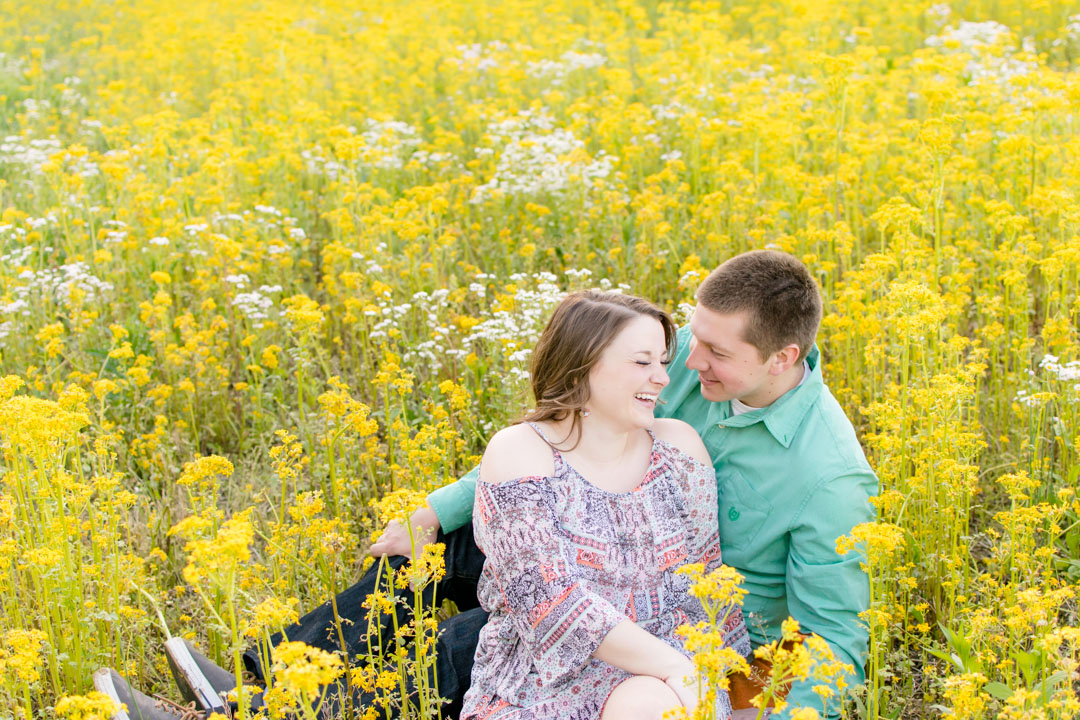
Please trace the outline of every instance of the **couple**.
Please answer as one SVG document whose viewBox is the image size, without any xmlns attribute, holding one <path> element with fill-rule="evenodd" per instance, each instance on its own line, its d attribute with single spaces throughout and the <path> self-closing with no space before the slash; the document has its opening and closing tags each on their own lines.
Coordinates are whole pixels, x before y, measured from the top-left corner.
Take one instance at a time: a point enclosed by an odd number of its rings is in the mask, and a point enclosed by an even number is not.
<svg viewBox="0 0 1080 720">
<path fill-rule="evenodd" d="M 822 635 L 839 659 L 857 668 L 849 683 L 861 683 L 867 634 L 858 614 L 869 605 L 868 582 L 857 557 L 836 555 L 835 540 L 874 515 L 867 501 L 878 487 L 849 422 L 823 383 L 815 341 L 822 305 L 813 279 L 801 262 L 781 252 L 757 251 L 731 258 L 702 282 L 691 324 L 675 332 L 667 316 L 642 299 L 588 293 L 571 295 L 556 311 L 533 356 L 536 409 L 522 422 L 494 436 L 478 470 L 432 494 L 410 522 L 446 545 L 446 576 L 439 590 L 463 611 L 442 623 L 436 668 L 438 688 L 451 702 L 449 713 L 463 718 L 660 717 L 666 708 L 693 704 L 697 696 L 683 681 L 692 669 L 674 629 L 701 618 L 677 566 L 691 562 L 719 563 L 719 553 L 745 577 L 745 626 L 735 612 L 724 629 L 728 642 L 741 651 L 779 639 L 781 622 L 791 614 L 805 631 Z M 174 664 L 184 694 L 210 710 L 193 686 L 231 689 L 233 680 L 189 647 L 173 644 Z M 338 613 L 353 620 L 345 641 L 350 657 L 368 652 L 363 599 L 376 588 L 374 569 L 337 598 Z M 340 649 L 328 603 L 283 632 L 286 637 L 330 650 Z M 411 550 L 407 529 L 392 524 L 370 551 L 375 555 L 404 556 Z M 822 707 L 809 683 L 795 683 L 787 698 L 793 706 Z M 249 653 L 249 669 L 259 673 L 255 653 Z"/>
</svg>

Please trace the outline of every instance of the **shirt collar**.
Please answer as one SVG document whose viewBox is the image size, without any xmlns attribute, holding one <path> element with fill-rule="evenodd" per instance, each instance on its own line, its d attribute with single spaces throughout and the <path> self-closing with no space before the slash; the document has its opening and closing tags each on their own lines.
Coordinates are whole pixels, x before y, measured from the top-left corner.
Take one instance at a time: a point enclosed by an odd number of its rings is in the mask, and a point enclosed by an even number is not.
<svg viewBox="0 0 1080 720">
<path fill-rule="evenodd" d="M 823 381 L 820 364 L 820 352 L 816 344 L 806 358 L 811 371 L 810 376 L 800 385 L 786 393 L 767 407 L 732 416 L 730 401 L 714 403 L 710 413 L 709 420 L 726 427 L 746 427 L 761 421 L 773 437 L 785 448 L 789 447 L 808 410 L 819 398 L 823 385 Z"/>
</svg>

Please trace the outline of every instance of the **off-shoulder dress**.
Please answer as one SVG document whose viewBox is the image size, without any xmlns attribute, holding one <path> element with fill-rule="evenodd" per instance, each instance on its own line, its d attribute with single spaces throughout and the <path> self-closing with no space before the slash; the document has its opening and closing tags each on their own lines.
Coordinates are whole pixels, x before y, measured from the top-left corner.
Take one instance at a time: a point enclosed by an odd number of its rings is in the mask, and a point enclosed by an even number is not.
<svg viewBox="0 0 1080 720">
<path fill-rule="evenodd" d="M 707 620 L 700 602 L 689 593 L 690 578 L 675 571 L 687 563 L 704 563 L 709 571 L 721 563 L 714 470 L 653 435 L 650 465 L 638 486 L 626 493 L 607 492 L 589 483 L 553 447 L 554 471 L 551 477 L 527 476 L 496 484 L 478 482 L 474 510 L 474 537 L 487 558 L 478 588 L 479 603 L 491 614 L 480 635 L 470 689 L 465 697 L 461 720 L 596 720 L 612 690 L 630 674 L 591 656 L 613 626 L 628 619 L 687 655 L 677 628 Z M 727 643 L 746 657 L 750 654 L 749 639 L 740 609 L 733 608 L 722 627 Z M 731 708 L 725 696 L 718 704 L 718 718 L 727 717 Z"/>
</svg>

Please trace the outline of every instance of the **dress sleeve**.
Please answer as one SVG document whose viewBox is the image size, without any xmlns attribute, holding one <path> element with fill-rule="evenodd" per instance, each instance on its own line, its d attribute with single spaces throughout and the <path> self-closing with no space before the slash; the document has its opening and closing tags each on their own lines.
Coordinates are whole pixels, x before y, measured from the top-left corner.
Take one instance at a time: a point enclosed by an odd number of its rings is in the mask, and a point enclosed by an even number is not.
<svg viewBox="0 0 1080 720">
<path fill-rule="evenodd" d="M 706 574 L 723 566 L 717 518 L 718 506 L 715 472 L 713 466 L 707 466 L 686 455 L 686 463 L 683 472 L 688 508 L 688 530 L 689 534 L 688 553 L 688 562 L 704 564 Z M 741 606 L 733 603 L 727 610 L 721 612 L 725 645 L 731 647 L 745 657 L 751 657 L 751 646 Z"/>
<path fill-rule="evenodd" d="M 478 481 L 473 521 L 476 540 L 486 557 L 485 573 L 495 584 L 498 595 L 485 593 L 487 603 L 504 605 L 514 630 L 529 652 L 542 683 L 547 686 L 574 676 L 592 659 L 592 655 L 611 629 L 627 618 L 605 600 L 581 586 L 571 572 L 573 565 L 567 536 L 557 520 L 554 492 L 544 477 L 526 477 L 497 484 Z M 490 613 L 495 607 L 485 607 Z"/>
</svg>

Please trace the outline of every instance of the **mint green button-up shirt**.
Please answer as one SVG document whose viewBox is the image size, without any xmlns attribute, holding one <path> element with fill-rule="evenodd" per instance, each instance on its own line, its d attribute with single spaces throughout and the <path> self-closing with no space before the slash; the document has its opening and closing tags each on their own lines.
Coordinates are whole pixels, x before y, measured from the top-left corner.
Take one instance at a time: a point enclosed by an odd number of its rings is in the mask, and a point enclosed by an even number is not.
<svg viewBox="0 0 1080 720">
<path fill-rule="evenodd" d="M 803 632 L 816 633 L 828 642 L 838 658 L 856 668 L 848 684 L 862 684 L 868 635 L 860 613 L 869 608 L 869 581 L 856 554 L 838 556 L 834 542 L 856 525 L 875 519 L 869 500 L 879 487 L 848 419 L 823 382 L 818 348 L 807 357 L 811 376 L 768 407 L 733 416 L 730 402 L 711 402 L 702 397 L 696 372 L 684 366 L 689 352 L 689 327 L 679 330 L 677 355 L 669 367 L 671 382 L 661 395 L 657 416 L 680 418 L 698 430 L 712 458 L 718 486 L 718 517 L 723 561 L 744 575 L 744 614 L 753 645 L 763 645 L 780 637 L 780 625 L 789 615 L 798 621 Z M 455 483 L 436 491 L 427 497 L 445 531 L 453 531 L 471 521 L 477 471 L 472 471 Z M 792 707 L 823 708 L 809 682 L 794 684 L 787 698 Z M 839 715 L 835 701 L 826 710 L 826 716 Z"/>
</svg>

